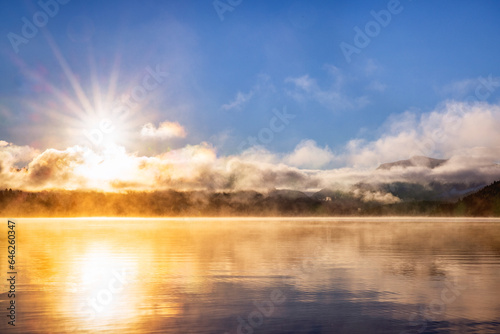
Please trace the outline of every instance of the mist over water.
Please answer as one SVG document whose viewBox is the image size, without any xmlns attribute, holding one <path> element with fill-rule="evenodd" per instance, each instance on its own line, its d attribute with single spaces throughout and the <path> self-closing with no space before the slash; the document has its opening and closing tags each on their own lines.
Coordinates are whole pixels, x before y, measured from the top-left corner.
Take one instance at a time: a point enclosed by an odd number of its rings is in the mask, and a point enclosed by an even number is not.
<svg viewBox="0 0 500 334">
<path fill-rule="evenodd" d="M 500 328 L 500 302 L 498 298 L 500 266 L 500 219 L 367 218 L 283 219 L 242 218 L 208 219 L 113 219 L 15 219 L 18 237 L 17 266 L 18 276 L 16 300 L 17 310 L 16 328 L 8 328 L 11 333 L 221 333 L 422 333 L 457 332 L 494 333 Z M 0 299 L 1 310 L 6 310 L 8 299 L 4 286 Z M 1 225 L 1 246 L 6 246 L 6 226 Z M 4 332 L 7 326 L 5 318 L 0 324 L 0 331 Z M 6 272 L 6 261 L 0 261 L 1 271 Z"/>
</svg>

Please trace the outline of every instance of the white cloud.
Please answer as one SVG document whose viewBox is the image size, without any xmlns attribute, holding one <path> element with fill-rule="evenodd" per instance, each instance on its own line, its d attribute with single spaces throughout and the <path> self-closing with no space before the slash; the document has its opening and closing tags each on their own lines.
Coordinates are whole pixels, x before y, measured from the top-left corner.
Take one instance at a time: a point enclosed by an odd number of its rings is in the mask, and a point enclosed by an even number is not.
<svg viewBox="0 0 500 334">
<path fill-rule="evenodd" d="M 166 121 L 161 123 L 160 124 L 157 129 L 152 123 L 148 123 L 143 126 L 140 133 L 142 137 L 146 138 L 157 139 L 166 139 L 170 138 L 179 137 L 183 138 L 186 136 L 186 132 L 184 128 L 180 124 L 176 122 L 170 122 Z"/>
<path fill-rule="evenodd" d="M 265 148 L 261 146 L 253 146 L 242 152 L 238 157 L 245 161 L 258 162 L 262 162 L 272 164 L 278 164 L 281 160 L 281 155 L 271 152 Z"/>
<path fill-rule="evenodd" d="M 312 100 L 317 102 L 328 108 L 335 110 L 350 110 L 362 108 L 369 104 L 369 100 L 367 96 L 349 96 L 344 90 L 345 83 L 344 85 L 345 78 L 337 67 L 330 65 L 326 65 L 325 68 L 328 73 L 332 78 L 331 86 L 327 88 L 320 87 L 316 79 L 311 78 L 308 74 L 298 77 L 289 77 L 285 79 L 285 83 L 289 83 L 293 86 L 291 90 L 286 90 L 287 94 L 299 102 L 303 102 L 308 100 Z"/>
<path fill-rule="evenodd" d="M 334 158 L 334 155 L 331 151 L 327 145 L 325 148 L 318 147 L 315 141 L 311 140 L 303 140 L 298 144 L 293 152 L 285 156 L 283 160 L 288 165 L 297 167 L 302 168 L 319 169 L 331 164 Z"/>
<path fill-rule="evenodd" d="M 257 82 L 247 93 L 245 93 L 238 91 L 234 99 L 230 102 L 222 105 L 221 108 L 224 110 L 239 110 L 258 93 L 265 91 L 269 92 L 273 92 L 275 89 L 271 81 L 271 77 L 265 74 L 259 74 Z"/>
<path fill-rule="evenodd" d="M 96 152 L 89 148 L 75 146 L 62 150 L 49 149 L 41 153 L 29 147 L 10 144 L 0 146 L 0 184 L 7 187 L 29 190 L 38 190 L 58 188 L 68 189 L 141 190 L 178 189 L 240 190 L 244 189 L 265 190 L 272 188 L 285 188 L 303 190 L 331 187 L 346 190 L 359 183 L 372 184 L 401 181 L 425 184 L 432 182 L 487 183 L 500 179 L 500 166 L 495 164 L 500 156 L 500 106 L 482 103 L 473 105 L 458 103 L 449 103 L 440 106 L 433 111 L 419 116 L 411 112 L 388 119 L 387 133 L 372 141 L 353 139 L 335 156 L 327 146 L 321 148 L 312 140 L 305 140 L 299 143 L 293 151 L 284 153 L 271 152 L 261 147 L 252 147 L 239 155 L 218 157 L 215 148 L 208 144 L 190 145 L 155 156 L 140 156 L 126 151 L 123 147 L 111 146 L 101 152 Z M 384 170 L 375 170 L 380 163 L 401 160 L 418 154 L 441 158 L 450 158 L 448 162 L 433 169 L 422 166 Z M 360 192 L 356 196 L 367 201 L 375 200 L 388 203 L 399 200 L 375 188 Z M 342 161 L 349 167 L 330 169 L 333 161 Z"/>
<path fill-rule="evenodd" d="M 391 204 L 395 203 L 400 202 L 400 199 L 390 193 L 383 193 L 379 191 L 364 191 L 360 189 L 354 189 L 352 194 L 356 197 L 361 199 L 362 201 L 369 202 L 375 201 L 380 203 L 387 204 Z"/>
<path fill-rule="evenodd" d="M 441 94 L 455 98 L 462 98 L 474 90 L 479 83 L 477 79 L 466 79 L 462 80 L 455 81 L 446 85 L 438 90 Z"/>
<path fill-rule="evenodd" d="M 449 83 L 441 88 L 437 88 L 436 91 L 442 95 L 448 98 L 456 99 L 460 100 L 467 99 L 471 101 L 485 101 L 500 88 L 500 77 L 493 77 L 491 73 L 488 76 L 484 77 L 462 79 Z"/>
<path fill-rule="evenodd" d="M 285 79 L 285 82 L 289 83 L 293 83 L 296 87 L 304 91 L 305 92 L 310 92 L 314 89 L 315 90 L 319 89 L 317 87 L 316 81 L 310 78 L 309 75 L 302 75 L 304 76 L 294 78 L 290 77 Z"/>
<path fill-rule="evenodd" d="M 449 157 L 459 155 L 473 155 L 470 157 L 486 157 L 491 160 L 500 155 L 500 106 L 483 103 L 470 104 L 454 102 L 450 102 L 440 106 L 432 112 L 422 114 L 418 117 L 415 113 L 408 112 L 389 119 L 388 123 L 384 127 L 389 131 L 377 139 L 369 142 L 358 139 L 351 140 L 346 146 L 344 158 L 347 164 L 356 167 L 374 167 L 381 163 L 409 158 L 414 155 L 422 155 L 440 157 Z"/>
<path fill-rule="evenodd" d="M 37 150 L 29 146 L 18 146 L 3 140 L 0 140 L 0 171 L 2 170 L 2 166 L 10 168 L 22 167 L 35 158 L 40 152 Z"/>
<path fill-rule="evenodd" d="M 222 109 L 227 110 L 235 109 L 239 109 L 248 101 L 252 98 L 254 94 L 254 93 L 253 89 L 247 93 L 238 92 L 236 95 L 235 99 L 227 104 L 222 105 Z"/>
</svg>

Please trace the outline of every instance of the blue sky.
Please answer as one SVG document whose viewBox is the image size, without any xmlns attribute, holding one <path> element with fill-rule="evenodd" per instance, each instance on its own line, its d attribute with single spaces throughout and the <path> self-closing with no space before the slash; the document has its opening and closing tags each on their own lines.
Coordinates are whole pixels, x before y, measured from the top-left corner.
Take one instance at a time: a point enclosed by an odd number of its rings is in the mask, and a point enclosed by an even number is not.
<svg viewBox="0 0 500 334">
<path fill-rule="evenodd" d="M 104 118 L 114 130 L 110 136 L 102 131 L 104 140 L 124 146 L 127 151 L 152 155 L 205 142 L 214 147 L 218 156 L 237 155 L 250 148 L 248 136 L 256 137 L 260 148 L 278 154 L 285 154 L 301 147 L 319 148 L 334 156 L 341 156 L 358 144 L 377 141 L 405 122 L 400 119 L 425 117 L 448 101 L 460 101 L 471 97 L 494 106 L 499 103 L 500 5 L 499 1 L 248 1 L 93 1 L 71 0 L 64 4 L 42 0 L 54 13 L 53 17 L 40 15 L 41 7 L 36 1 L 4 1 L 0 15 L 0 72 L 0 140 L 20 146 L 28 146 L 41 151 L 50 148 L 62 150 L 75 145 L 101 149 L 83 134 L 93 132 Z M 142 100 L 136 103 L 126 119 L 117 119 L 112 109 L 131 97 L 135 87 L 142 85 L 151 71 L 161 71 L 162 75 Z M 356 47 L 356 26 L 365 33 L 370 23 L 373 30 L 368 42 L 347 58 L 340 47 L 343 42 Z M 12 42 L 13 34 L 23 39 L 23 16 L 32 24 L 35 16 L 44 26 L 22 43 Z M 285 111 L 293 116 L 279 131 L 269 130 L 276 111 Z M 392 13 L 383 25 L 376 24 L 372 12 Z M 355 164 L 351 158 L 322 165 L 328 167 Z M 435 152 L 436 157 L 448 157 L 452 154 L 443 149 Z M 481 82 L 489 79 L 494 84 L 487 87 Z"/>
</svg>

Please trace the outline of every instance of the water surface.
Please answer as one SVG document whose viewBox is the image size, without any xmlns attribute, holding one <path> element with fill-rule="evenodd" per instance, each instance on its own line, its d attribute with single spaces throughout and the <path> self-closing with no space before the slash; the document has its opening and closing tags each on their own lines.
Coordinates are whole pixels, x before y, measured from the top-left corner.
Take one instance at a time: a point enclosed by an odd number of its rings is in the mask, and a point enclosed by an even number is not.
<svg viewBox="0 0 500 334">
<path fill-rule="evenodd" d="M 500 333 L 500 221 L 487 219 L 356 219 L 260 219 L 16 219 L 17 240 L 16 327 L 7 326 L 7 284 L 2 289 L 0 332 L 27 333 L 312 333 Z M 6 249 L 7 219 L 3 219 L 0 231 L 2 249 Z M 7 273 L 7 253 L 0 262 L 2 277 Z"/>
</svg>

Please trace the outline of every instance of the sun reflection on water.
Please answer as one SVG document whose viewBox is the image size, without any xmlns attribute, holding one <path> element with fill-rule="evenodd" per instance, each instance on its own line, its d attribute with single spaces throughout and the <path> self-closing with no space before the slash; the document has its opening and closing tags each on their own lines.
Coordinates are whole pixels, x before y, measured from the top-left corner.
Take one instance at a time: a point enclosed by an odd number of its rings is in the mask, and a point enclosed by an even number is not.
<svg viewBox="0 0 500 334">
<path fill-rule="evenodd" d="M 137 294 L 132 293 L 137 269 L 137 260 L 124 254 L 120 255 L 120 250 L 107 245 L 92 245 L 81 255 L 74 255 L 71 268 L 68 276 L 74 279 L 66 296 L 67 300 L 61 305 L 70 305 L 73 319 L 78 330 L 86 330 L 123 322 L 133 318 L 138 303 Z"/>
</svg>

